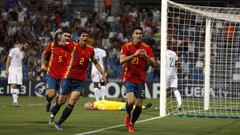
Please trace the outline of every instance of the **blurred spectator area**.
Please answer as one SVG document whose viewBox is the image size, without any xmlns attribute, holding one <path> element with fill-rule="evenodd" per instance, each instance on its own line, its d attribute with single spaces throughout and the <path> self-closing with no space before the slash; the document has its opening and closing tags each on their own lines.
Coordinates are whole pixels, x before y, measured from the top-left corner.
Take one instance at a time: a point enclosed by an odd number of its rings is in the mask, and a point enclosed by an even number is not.
<svg viewBox="0 0 240 135">
<path fill-rule="evenodd" d="M 157 0 L 112 0 L 111 15 L 105 12 L 104 0 L 0 0 L 0 55 L 0 71 L 4 72 L 6 59 L 10 48 L 14 47 L 14 44 L 17 43 L 17 37 L 22 34 L 28 35 L 30 45 L 30 49 L 26 53 L 26 57 L 24 61 L 24 78 L 35 79 L 40 79 L 44 76 L 40 71 L 40 61 L 41 53 L 44 49 L 52 40 L 52 34 L 58 27 L 66 27 L 72 29 L 72 39 L 76 40 L 77 32 L 81 29 L 87 29 L 90 33 L 91 41 L 94 46 L 99 46 L 107 51 L 107 65 L 110 78 L 115 79 L 120 79 L 121 70 L 122 68 L 119 62 L 119 58 L 121 45 L 131 40 L 131 29 L 136 25 L 140 25 L 143 29 L 144 33 L 143 41 L 151 45 L 157 60 L 160 62 L 160 40 L 161 36 L 160 29 L 161 1 Z M 197 73 L 202 73 L 203 67 L 201 66 L 202 61 L 197 61 L 194 57 L 202 57 L 204 49 L 198 48 L 199 53 L 194 53 L 194 45 L 187 41 L 192 39 L 187 37 L 180 42 L 189 46 L 184 46 L 180 49 L 183 51 L 177 54 L 184 59 L 180 61 L 182 68 L 179 76 L 183 78 L 194 78 L 198 76 L 189 76 L 192 72 Z M 176 2 L 212 6 L 225 6 L 229 3 L 224 0 L 220 1 L 210 0 L 193 1 L 191 0 L 173 0 Z M 155 68 L 149 67 L 147 73 L 147 80 L 159 80 L 160 76 L 159 67 Z M 189 66 L 195 66 L 197 62 L 200 69 L 190 70 Z M 200 47 L 202 42 L 197 42 Z"/>
</svg>

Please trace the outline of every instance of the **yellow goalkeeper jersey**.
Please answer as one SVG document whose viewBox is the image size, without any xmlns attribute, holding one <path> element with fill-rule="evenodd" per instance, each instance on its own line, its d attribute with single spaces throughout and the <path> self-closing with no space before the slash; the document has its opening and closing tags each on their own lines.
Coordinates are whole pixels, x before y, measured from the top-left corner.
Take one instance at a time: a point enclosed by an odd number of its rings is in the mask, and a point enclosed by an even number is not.
<svg viewBox="0 0 240 135">
<path fill-rule="evenodd" d="M 93 107 L 98 110 L 123 110 L 127 109 L 125 107 L 126 103 L 124 102 L 113 101 L 105 100 L 98 100 L 97 102 L 96 100 L 93 104 Z"/>
</svg>

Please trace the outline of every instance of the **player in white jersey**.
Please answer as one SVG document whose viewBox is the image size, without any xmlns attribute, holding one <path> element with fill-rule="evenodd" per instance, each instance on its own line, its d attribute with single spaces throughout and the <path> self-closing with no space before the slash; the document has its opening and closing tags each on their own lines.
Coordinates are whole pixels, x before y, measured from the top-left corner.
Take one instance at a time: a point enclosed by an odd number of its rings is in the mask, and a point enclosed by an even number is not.
<svg viewBox="0 0 240 135">
<path fill-rule="evenodd" d="M 91 73 L 92 81 L 94 84 L 94 89 L 95 99 L 98 100 L 99 100 L 101 96 L 103 101 L 105 99 L 106 91 L 105 82 L 101 82 L 101 76 L 102 78 L 101 74 L 96 68 L 94 64 L 92 64 L 92 68 Z M 105 50 L 98 48 L 94 48 L 95 56 L 98 61 L 98 62 L 102 68 L 103 69 L 105 70 L 106 68 L 104 65 L 105 62 L 106 52 Z"/>
<path fill-rule="evenodd" d="M 176 98 L 177 103 L 177 107 L 176 110 L 181 110 L 182 108 L 182 104 L 181 95 L 177 88 L 178 84 L 177 70 L 176 65 L 177 63 L 176 62 L 178 58 L 175 52 L 170 50 L 167 50 L 167 88 L 168 88 L 173 91 Z"/>
<path fill-rule="evenodd" d="M 20 86 L 22 85 L 23 75 L 22 71 L 23 69 L 22 63 L 24 56 L 24 50 L 28 48 L 28 45 L 27 40 L 23 39 L 25 38 L 20 38 L 19 43 L 16 47 L 11 49 L 8 56 L 6 64 L 6 75 L 8 78 L 8 84 L 10 85 L 10 89 L 13 99 L 13 106 L 16 107 L 18 106 L 18 96 L 20 92 Z"/>
</svg>

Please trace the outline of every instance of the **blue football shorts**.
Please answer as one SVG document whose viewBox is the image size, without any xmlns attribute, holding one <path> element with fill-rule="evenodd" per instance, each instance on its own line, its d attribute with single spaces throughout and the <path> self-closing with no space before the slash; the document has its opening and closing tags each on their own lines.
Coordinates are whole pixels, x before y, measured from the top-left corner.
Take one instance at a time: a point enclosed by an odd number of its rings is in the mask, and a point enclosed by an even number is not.
<svg viewBox="0 0 240 135">
<path fill-rule="evenodd" d="M 145 97 L 145 84 L 139 84 L 128 82 L 124 82 L 124 84 L 123 85 L 127 88 L 126 93 L 128 93 L 133 92 L 136 98 L 144 99 Z"/>
<path fill-rule="evenodd" d="M 61 82 L 61 79 L 57 79 L 52 77 L 48 75 L 46 75 L 47 90 L 52 89 L 56 90 L 54 91 L 59 91 Z"/>
<path fill-rule="evenodd" d="M 60 94 L 62 95 L 66 95 L 71 92 L 74 91 L 79 91 L 81 94 L 81 96 L 84 89 L 84 82 L 83 80 L 73 79 L 63 79 L 61 85 L 61 89 Z"/>
</svg>

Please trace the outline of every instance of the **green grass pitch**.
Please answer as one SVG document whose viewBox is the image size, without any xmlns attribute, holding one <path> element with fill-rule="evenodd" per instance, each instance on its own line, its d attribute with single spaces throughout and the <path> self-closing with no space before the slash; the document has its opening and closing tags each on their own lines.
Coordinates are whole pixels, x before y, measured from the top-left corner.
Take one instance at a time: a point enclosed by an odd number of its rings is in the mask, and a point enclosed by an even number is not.
<svg viewBox="0 0 240 135">
<path fill-rule="evenodd" d="M 67 135 L 71 135 L 84 133 L 97 130 L 99 131 L 91 134 L 98 135 L 129 135 L 127 129 L 123 126 L 121 126 L 125 113 L 124 111 L 88 111 L 83 108 L 83 104 L 88 101 L 93 101 L 93 99 L 82 97 L 79 100 L 70 116 L 65 122 L 63 126 L 64 131 L 56 131 L 53 127 L 53 125 L 48 125 L 49 113 L 45 112 L 45 99 L 36 97 L 19 97 L 20 107 L 15 108 L 11 106 L 12 98 L 9 96 L 0 96 L 0 135 Z M 139 123 L 135 127 L 135 133 L 133 134 L 140 135 L 235 135 L 240 134 L 239 130 L 240 126 L 240 119 L 228 119 L 194 118 L 189 118 L 171 117 L 167 117 Z M 159 110 L 155 110 L 154 107 L 160 102 L 156 99 L 146 99 L 145 103 L 153 102 L 153 107 L 148 110 L 144 110 L 140 117 L 139 121 L 159 116 Z M 66 106 L 63 106 L 60 111 L 55 120 L 57 120 L 62 112 L 62 109 Z M 121 125 L 119 127 L 107 129 L 108 127 L 112 127 L 117 125 Z M 120 99 L 112 99 L 115 100 L 122 100 Z M 98 129 L 105 129 L 101 130 Z"/>
</svg>

